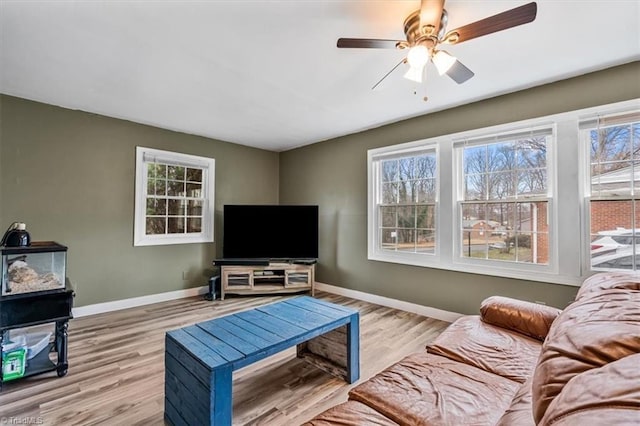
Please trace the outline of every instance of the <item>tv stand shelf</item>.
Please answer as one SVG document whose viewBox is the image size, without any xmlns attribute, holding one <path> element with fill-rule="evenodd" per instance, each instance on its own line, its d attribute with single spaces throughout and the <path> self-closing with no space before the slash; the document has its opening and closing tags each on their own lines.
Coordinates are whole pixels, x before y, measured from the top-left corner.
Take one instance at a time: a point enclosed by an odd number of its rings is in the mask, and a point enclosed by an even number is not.
<svg viewBox="0 0 640 426">
<path fill-rule="evenodd" d="M 314 281 L 315 265 L 297 264 L 273 262 L 266 265 L 221 265 L 221 299 L 224 300 L 225 294 L 236 294 L 243 295 L 256 294 L 289 293 L 309 291 L 314 295 Z"/>
</svg>

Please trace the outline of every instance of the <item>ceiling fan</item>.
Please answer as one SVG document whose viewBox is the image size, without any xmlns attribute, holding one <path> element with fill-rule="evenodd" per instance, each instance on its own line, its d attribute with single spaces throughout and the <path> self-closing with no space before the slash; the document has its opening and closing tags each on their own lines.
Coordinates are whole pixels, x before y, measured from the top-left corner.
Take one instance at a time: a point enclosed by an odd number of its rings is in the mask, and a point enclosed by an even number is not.
<svg viewBox="0 0 640 426">
<path fill-rule="evenodd" d="M 408 53 L 406 57 L 377 82 L 371 89 L 374 89 L 401 64 L 408 63 L 410 67 L 404 77 L 419 83 L 423 81 L 426 63 L 430 60 L 434 63 L 440 75 L 446 74 L 460 85 L 475 75 L 473 72 L 454 57 L 444 50 L 440 49 L 441 44 L 448 44 L 452 45 L 531 22 L 535 19 L 537 11 L 537 4 L 533 2 L 514 8 L 446 32 L 448 16 L 444 6 L 445 0 L 421 0 L 420 9 L 413 12 L 405 19 L 404 26 L 405 40 L 372 39 L 356 38 L 339 38 L 337 42 L 337 48 L 384 48 L 407 49 Z"/>
</svg>

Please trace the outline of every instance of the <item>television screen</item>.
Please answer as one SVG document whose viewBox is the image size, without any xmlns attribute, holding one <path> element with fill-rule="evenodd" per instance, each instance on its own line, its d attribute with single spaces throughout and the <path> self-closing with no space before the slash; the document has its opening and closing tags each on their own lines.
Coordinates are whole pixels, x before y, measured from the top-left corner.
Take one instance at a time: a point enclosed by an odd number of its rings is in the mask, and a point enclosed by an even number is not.
<svg viewBox="0 0 640 426">
<path fill-rule="evenodd" d="M 223 257 L 229 259 L 240 258 L 285 259 L 291 260 L 300 259 L 318 259 L 318 206 L 302 205 L 225 205 L 223 221 Z"/>
</svg>

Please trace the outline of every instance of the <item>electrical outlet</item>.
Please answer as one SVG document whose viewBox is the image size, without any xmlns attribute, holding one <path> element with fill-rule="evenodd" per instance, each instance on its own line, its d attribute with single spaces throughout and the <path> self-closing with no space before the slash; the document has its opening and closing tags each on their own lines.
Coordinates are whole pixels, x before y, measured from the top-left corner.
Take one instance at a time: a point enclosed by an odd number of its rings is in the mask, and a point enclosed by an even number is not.
<svg viewBox="0 0 640 426">
<path fill-rule="evenodd" d="M 182 279 L 185 280 L 189 280 L 190 278 L 190 276 L 189 271 L 183 271 L 182 274 Z"/>
</svg>

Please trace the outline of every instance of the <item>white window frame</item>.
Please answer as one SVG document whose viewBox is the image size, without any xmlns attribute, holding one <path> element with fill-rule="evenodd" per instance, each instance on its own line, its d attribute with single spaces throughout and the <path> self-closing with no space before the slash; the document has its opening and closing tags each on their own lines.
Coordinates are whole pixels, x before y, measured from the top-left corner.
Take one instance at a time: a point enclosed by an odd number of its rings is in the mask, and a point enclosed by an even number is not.
<svg viewBox="0 0 640 426">
<path fill-rule="evenodd" d="M 403 145 L 399 150 L 397 146 L 387 147 L 368 151 L 368 200 L 368 258 L 372 260 L 387 261 L 395 263 L 404 263 L 413 265 L 426 266 L 433 264 L 439 260 L 439 218 L 438 213 L 440 168 L 437 144 L 423 141 L 417 141 L 410 144 Z M 436 189 L 435 200 L 430 204 L 434 204 L 436 213 L 435 224 L 435 253 L 421 253 L 385 250 L 381 248 L 379 228 L 380 217 L 378 201 L 381 195 L 380 180 L 380 165 L 382 161 L 395 157 L 404 157 L 417 156 L 423 153 L 435 153 L 436 159 Z"/>
<path fill-rule="evenodd" d="M 577 286 L 592 272 L 590 268 L 589 208 L 587 196 L 589 185 L 589 155 L 580 136 L 579 123 L 584 117 L 640 109 L 640 98 L 627 101 L 567 112 L 484 128 L 368 150 L 368 259 L 410 265 L 541 282 Z M 547 150 L 547 172 L 551 177 L 548 187 L 551 196 L 548 202 L 549 232 L 556 231 L 549 235 L 549 265 L 539 265 L 522 263 L 477 261 L 459 256 L 461 244 L 458 202 L 461 181 L 457 171 L 461 165 L 461 158 L 452 145 L 455 141 L 536 128 L 545 126 L 553 127 L 553 140 Z M 437 150 L 438 178 L 438 192 L 436 208 L 436 256 L 399 252 L 385 253 L 376 249 L 377 218 L 375 196 L 377 178 L 374 161 L 376 157 L 397 152 L 416 150 L 435 145 Z"/>
<path fill-rule="evenodd" d="M 640 274 L 640 266 L 636 265 L 636 270 L 628 270 L 617 268 L 593 267 L 591 255 L 591 201 L 630 201 L 634 203 L 640 201 L 640 195 L 632 189 L 631 195 L 617 195 L 605 196 L 599 195 L 593 196 L 592 191 L 591 160 L 591 152 L 589 131 L 598 127 L 601 120 L 605 123 L 610 122 L 605 127 L 618 123 L 623 124 L 627 116 L 637 116 L 640 111 L 640 101 L 633 101 L 600 108 L 594 112 L 589 112 L 581 115 L 578 120 L 579 137 L 581 149 L 581 184 L 584 197 L 582 215 L 584 224 L 583 229 L 584 241 L 582 255 L 582 272 L 584 276 L 592 273 L 606 271 L 628 271 Z M 640 235 L 636 233 L 634 239 Z M 640 250 L 637 247 L 634 251 Z M 640 225 L 636 225 L 636 230 Z"/>
<path fill-rule="evenodd" d="M 497 132 L 468 134 L 463 138 L 454 140 L 453 145 L 455 162 L 454 166 L 455 206 L 452 212 L 455 216 L 455 228 L 453 232 L 454 246 L 453 262 L 463 268 L 469 268 L 475 272 L 483 273 L 487 268 L 507 274 L 514 270 L 519 277 L 530 279 L 537 274 L 557 274 L 557 262 L 555 254 L 557 234 L 556 230 L 554 209 L 555 203 L 555 189 L 556 185 L 555 172 L 556 167 L 555 158 L 556 134 L 555 125 L 550 123 L 535 126 L 517 127 L 502 127 L 503 130 Z M 547 195 L 530 199 L 513 199 L 505 200 L 505 203 L 547 201 L 548 251 L 548 264 L 542 264 L 474 258 L 463 256 L 463 244 L 461 232 L 462 226 L 462 207 L 468 201 L 464 201 L 464 164 L 463 153 L 466 146 L 481 146 L 495 142 L 514 140 L 527 134 L 548 133 L 546 165 L 547 181 Z M 487 200 L 479 200 L 479 204 Z"/>
<path fill-rule="evenodd" d="M 134 228 L 134 246 L 165 245 L 195 243 L 205 243 L 214 241 L 214 207 L 215 185 L 215 159 L 211 158 L 192 155 L 137 146 L 136 151 L 135 205 Z M 202 217 L 202 231 L 198 233 L 146 235 L 146 209 L 147 187 L 147 165 L 154 162 L 178 165 L 203 169 L 203 179 L 202 179 L 204 199 Z"/>
</svg>

